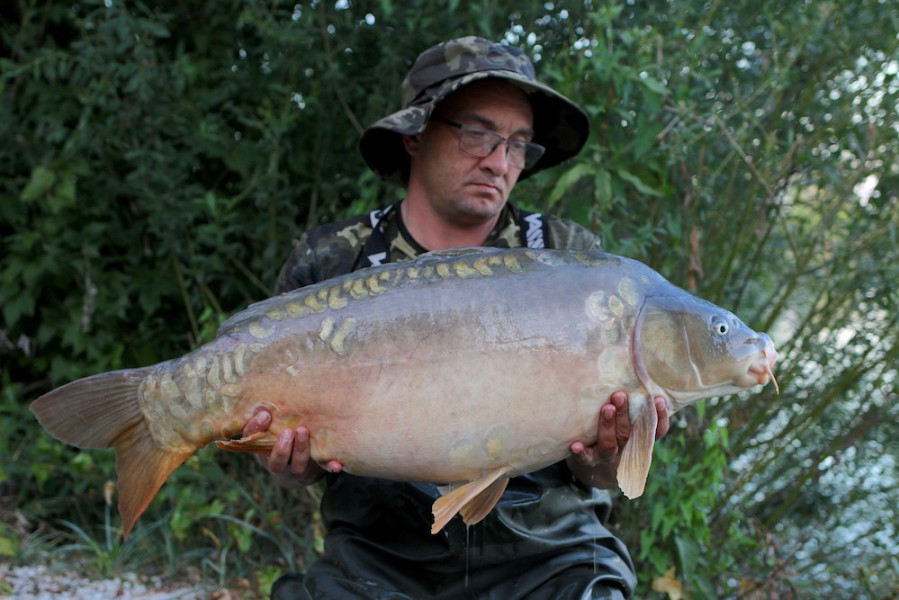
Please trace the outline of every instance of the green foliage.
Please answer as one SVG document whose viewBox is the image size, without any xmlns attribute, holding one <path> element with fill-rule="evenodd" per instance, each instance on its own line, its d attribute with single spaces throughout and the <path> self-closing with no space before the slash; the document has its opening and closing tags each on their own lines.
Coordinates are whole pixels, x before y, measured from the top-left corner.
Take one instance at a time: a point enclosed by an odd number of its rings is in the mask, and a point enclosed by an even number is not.
<svg viewBox="0 0 899 600">
<path fill-rule="evenodd" d="M 103 493 L 115 467 L 109 452 L 77 452 L 46 437 L 27 409 L 27 402 L 52 387 L 86 374 L 153 363 L 182 354 L 211 336 L 224 317 L 269 294 L 292 237 L 307 226 L 387 204 L 398 196 L 368 173 L 355 147 L 363 127 L 399 106 L 399 85 L 418 51 L 449 37 L 473 32 L 523 47 L 536 58 L 539 76 L 582 104 L 594 119 L 589 144 L 578 158 L 516 187 L 516 202 L 578 220 L 601 234 L 608 250 L 642 259 L 674 281 L 738 313 L 752 326 L 772 332 L 782 357 L 776 370 L 781 389 L 687 410 L 658 448 L 646 495 L 619 503 L 614 526 L 637 560 L 641 597 L 653 598 L 652 583 L 673 569 L 691 596 L 885 597 L 897 584 L 895 549 L 897 379 L 899 266 L 898 10 L 888 2 L 593 2 L 356 2 L 43 2 L 19 0 L 0 9 L 0 275 L 0 483 L 16 482 L 15 498 L 49 544 L 88 553 L 100 572 L 136 562 L 170 573 L 183 558 L 217 581 L 247 575 L 263 592 L 280 572 L 304 568 L 322 539 L 313 495 L 276 489 L 248 457 L 222 456 L 206 449 L 177 471 L 124 544 Z M 22 559 L 29 544 L 12 545 Z"/>
<path fill-rule="evenodd" d="M 17 542 L 14 532 L 10 531 L 8 526 L 4 524 L 0 524 L 0 556 L 5 557 L 10 557 L 15 555 Z"/>
</svg>

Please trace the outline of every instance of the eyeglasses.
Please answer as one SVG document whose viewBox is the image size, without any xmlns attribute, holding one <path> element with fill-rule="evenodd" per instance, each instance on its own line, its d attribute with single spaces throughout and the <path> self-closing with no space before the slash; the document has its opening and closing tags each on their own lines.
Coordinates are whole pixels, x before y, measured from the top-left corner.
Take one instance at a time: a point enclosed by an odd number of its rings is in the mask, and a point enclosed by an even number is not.
<svg viewBox="0 0 899 600">
<path fill-rule="evenodd" d="M 545 153 L 545 147 L 532 142 L 507 138 L 493 131 L 477 126 L 458 123 L 435 114 L 431 119 L 460 130 L 459 145 L 460 150 L 469 155 L 478 158 L 484 158 L 492 154 L 500 144 L 506 143 L 506 159 L 511 166 L 522 169 L 532 168 Z"/>
</svg>

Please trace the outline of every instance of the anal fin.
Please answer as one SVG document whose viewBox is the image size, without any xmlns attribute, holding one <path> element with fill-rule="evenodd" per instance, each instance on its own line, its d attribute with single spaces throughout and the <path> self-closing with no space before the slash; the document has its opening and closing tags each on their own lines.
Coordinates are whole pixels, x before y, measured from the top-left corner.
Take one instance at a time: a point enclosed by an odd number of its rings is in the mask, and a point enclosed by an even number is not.
<svg viewBox="0 0 899 600">
<path fill-rule="evenodd" d="M 438 533 L 457 513 L 461 513 L 464 521 L 469 525 L 477 523 L 487 516 L 503 494 L 508 483 L 508 477 L 505 477 L 506 467 L 500 467 L 485 476 L 454 489 L 435 501 L 432 508 L 434 517 L 434 523 L 431 530 L 432 534 Z"/>
<path fill-rule="evenodd" d="M 652 455 L 658 422 L 658 415 L 653 402 L 648 398 L 643 401 L 638 414 L 631 422 L 631 431 L 630 436 L 623 450 L 617 473 L 618 484 L 624 495 L 630 499 L 637 498 L 643 494 L 652 460 Z"/>
<path fill-rule="evenodd" d="M 468 525 L 472 525 L 481 521 L 486 517 L 497 503 L 506 489 L 509 479 L 506 477 L 502 477 L 491 484 L 461 508 L 460 513 L 464 522 Z"/>
</svg>

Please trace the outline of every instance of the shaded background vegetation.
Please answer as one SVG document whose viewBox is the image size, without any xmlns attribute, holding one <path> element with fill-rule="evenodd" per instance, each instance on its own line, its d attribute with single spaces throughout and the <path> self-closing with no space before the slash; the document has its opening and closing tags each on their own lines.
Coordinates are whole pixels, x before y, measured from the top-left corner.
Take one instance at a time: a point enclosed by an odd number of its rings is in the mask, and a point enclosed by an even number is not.
<svg viewBox="0 0 899 600">
<path fill-rule="evenodd" d="M 363 126 L 398 108 L 401 79 L 420 50 L 450 37 L 474 33 L 524 48 L 536 59 L 539 76 L 582 104 L 594 118 L 590 142 L 579 158 L 521 184 L 514 195 L 519 204 L 573 218 L 601 233 L 608 250 L 642 259 L 674 281 L 738 313 L 753 327 L 771 332 L 783 356 L 777 371 L 781 394 L 772 391 L 688 410 L 659 448 L 646 495 L 617 505 L 613 526 L 637 560 L 641 598 L 684 589 L 694 597 L 888 597 L 899 585 L 897 554 L 897 285 L 899 274 L 897 6 L 888 0 L 770 2 L 697 0 L 580 2 L 410 2 L 72 1 L 13 0 L 0 7 L 0 480 L 5 497 L 0 553 L 24 562 L 46 548 L 81 549 L 101 572 L 138 566 L 173 572 L 179 558 L 215 580 L 244 577 L 263 590 L 279 572 L 300 568 L 314 556 L 321 533 L 314 510 L 316 489 L 290 493 L 274 488 L 247 457 L 225 457 L 206 450 L 177 472 L 142 520 L 134 539 L 123 545 L 107 498 L 113 458 L 104 452 L 77 453 L 45 436 L 27 410 L 28 402 L 52 387 L 94 372 L 145 365 L 182 354 L 211 337 L 222 318 L 269 294 L 292 237 L 309 225 L 388 204 L 398 197 L 366 170 L 355 146 Z M 14 509 L 31 521 L 24 528 Z"/>
</svg>

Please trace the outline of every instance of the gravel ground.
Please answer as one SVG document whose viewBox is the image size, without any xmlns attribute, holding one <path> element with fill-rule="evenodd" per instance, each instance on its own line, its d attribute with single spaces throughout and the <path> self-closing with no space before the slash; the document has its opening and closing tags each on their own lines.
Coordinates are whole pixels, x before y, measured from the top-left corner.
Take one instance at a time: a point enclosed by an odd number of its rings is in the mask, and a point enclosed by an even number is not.
<svg viewBox="0 0 899 600">
<path fill-rule="evenodd" d="M 208 600 L 212 598 L 225 600 L 231 596 L 227 593 L 213 592 L 200 586 L 177 587 L 173 584 L 163 582 L 159 577 L 139 577 L 133 574 L 128 574 L 112 579 L 90 581 L 76 573 L 58 572 L 45 566 L 28 566 L 14 567 L 0 563 L 0 600 L 107 600 Z"/>
</svg>

